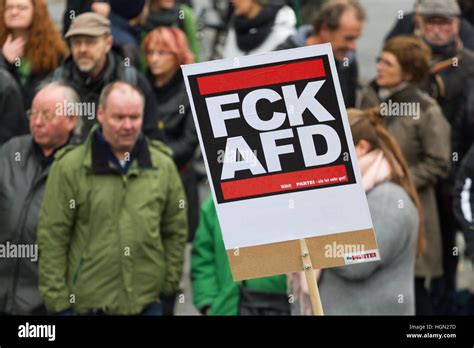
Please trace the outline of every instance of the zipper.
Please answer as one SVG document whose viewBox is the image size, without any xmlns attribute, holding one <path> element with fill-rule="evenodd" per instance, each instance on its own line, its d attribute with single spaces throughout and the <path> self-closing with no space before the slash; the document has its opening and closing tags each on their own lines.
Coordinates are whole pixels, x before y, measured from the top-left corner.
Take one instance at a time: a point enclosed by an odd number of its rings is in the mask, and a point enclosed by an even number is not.
<svg viewBox="0 0 474 348">
<path fill-rule="evenodd" d="M 25 232 L 26 222 L 27 220 L 25 215 L 29 210 L 31 205 L 38 186 L 41 181 L 46 177 L 43 170 L 39 169 L 40 173 L 39 177 L 34 179 L 29 189 L 29 192 L 25 200 L 25 204 L 20 215 L 20 233 L 19 237 L 16 242 L 21 243 Z M 13 284 L 11 288 L 11 294 L 7 294 L 7 299 L 6 308 L 8 308 L 8 299 L 11 298 L 11 304 L 10 308 L 11 312 L 17 311 L 16 310 L 15 296 L 18 284 L 20 268 L 20 258 L 16 258 L 14 274 L 13 280 Z"/>
</svg>

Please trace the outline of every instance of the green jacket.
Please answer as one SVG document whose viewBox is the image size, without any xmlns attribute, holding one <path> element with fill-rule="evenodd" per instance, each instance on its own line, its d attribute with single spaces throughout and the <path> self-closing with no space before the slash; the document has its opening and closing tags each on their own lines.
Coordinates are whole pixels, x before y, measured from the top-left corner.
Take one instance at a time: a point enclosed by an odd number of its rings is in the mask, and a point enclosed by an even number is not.
<svg viewBox="0 0 474 348">
<path fill-rule="evenodd" d="M 199 225 L 193 245 L 192 253 L 191 268 L 192 288 L 194 305 L 200 310 L 210 306 L 208 315 L 238 315 L 239 311 L 240 293 L 239 289 L 241 282 L 233 281 L 230 266 L 228 260 L 216 211 L 212 198 L 210 198 L 202 205 Z M 261 291 L 286 293 L 286 275 L 275 276 L 248 280 L 244 282 L 246 287 Z"/>
<path fill-rule="evenodd" d="M 182 271 L 184 249 L 187 236 L 187 223 L 184 193 L 179 175 L 167 147 L 156 141 L 141 138 L 134 150 L 128 171 L 122 176 L 106 156 L 94 134 L 95 126 L 85 144 L 59 153 L 51 169 L 46 186 L 38 227 L 39 261 L 39 288 L 47 310 L 51 312 L 58 312 L 71 308 L 78 313 L 86 313 L 92 310 L 105 308 L 109 314 L 129 315 L 141 313 L 146 306 L 154 301 L 162 294 L 173 294 L 178 287 Z"/>
</svg>

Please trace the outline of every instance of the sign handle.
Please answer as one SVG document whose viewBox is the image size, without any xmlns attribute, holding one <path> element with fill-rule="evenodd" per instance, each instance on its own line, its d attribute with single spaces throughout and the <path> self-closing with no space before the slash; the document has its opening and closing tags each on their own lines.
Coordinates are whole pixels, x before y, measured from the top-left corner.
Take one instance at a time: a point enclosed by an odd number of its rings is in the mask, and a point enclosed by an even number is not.
<svg viewBox="0 0 474 348">
<path fill-rule="evenodd" d="M 311 259 L 307 245 L 306 240 L 304 239 L 300 239 L 300 244 L 303 267 L 306 279 L 308 286 L 309 294 L 312 307 L 313 315 L 324 315 L 317 283 L 315 277 Z"/>
</svg>

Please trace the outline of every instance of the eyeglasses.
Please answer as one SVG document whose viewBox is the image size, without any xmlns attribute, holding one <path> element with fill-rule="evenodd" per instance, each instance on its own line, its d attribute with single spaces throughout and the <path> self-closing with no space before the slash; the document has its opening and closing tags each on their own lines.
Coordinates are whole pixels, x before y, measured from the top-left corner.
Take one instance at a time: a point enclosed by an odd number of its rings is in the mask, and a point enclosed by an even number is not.
<svg viewBox="0 0 474 348">
<path fill-rule="evenodd" d="M 422 19 L 425 26 L 426 26 L 431 28 L 436 27 L 443 29 L 449 29 L 454 21 L 453 19 L 441 17 L 430 17 Z"/>
<path fill-rule="evenodd" d="M 152 51 L 147 51 L 146 54 L 148 56 L 152 56 L 156 55 L 161 56 L 166 56 L 173 55 L 173 52 L 164 50 L 154 50 Z"/>
<path fill-rule="evenodd" d="M 43 112 L 32 110 L 31 109 L 27 111 L 26 114 L 28 120 L 36 119 L 41 113 L 42 116 L 44 121 L 48 123 L 53 121 L 56 115 L 53 113 L 47 112 L 41 111 Z"/>
</svg>

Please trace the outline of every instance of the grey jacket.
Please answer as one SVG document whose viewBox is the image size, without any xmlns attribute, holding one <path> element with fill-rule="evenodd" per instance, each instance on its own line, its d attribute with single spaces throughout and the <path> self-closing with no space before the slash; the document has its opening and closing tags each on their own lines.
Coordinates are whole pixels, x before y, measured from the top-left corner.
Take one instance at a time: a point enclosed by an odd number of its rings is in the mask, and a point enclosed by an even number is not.
<svg viewBox="0 0 474 348">
<path fill-rule="evenodd" d="M 37 248 L 35 251 L 36 235 L 36 227 L 45 185 L 50 166 L 45 161 L 42 165 L 43 157 L 39 148 L 35 145 L 30 134 L 13 138 L 0 148 L 0 243 L 4 252 L 0 256 L 0 313 L 20 315 L 39 313 L 42 303 L 38 288 Z M 12 250 L 21 245 L 25 253 L 22 258 L 12 256 Z M 10 251 L 7 255 L 5 251 L 6 247 Z"/>
<path fill-rule="evenodd" d="M 331 268 L 323 271 L 319 286 L 321 299 L 325 314 L 332 315 L 414 315 L 414 273 L 417 237 L 419 218 L 415 207 L 408 195 L 400 186 L 391 182 L 386 182 L 378 185 L 367 193 L 367 197 L 379 249 L 381 260 L 367 263 Z"/>
</svg>

